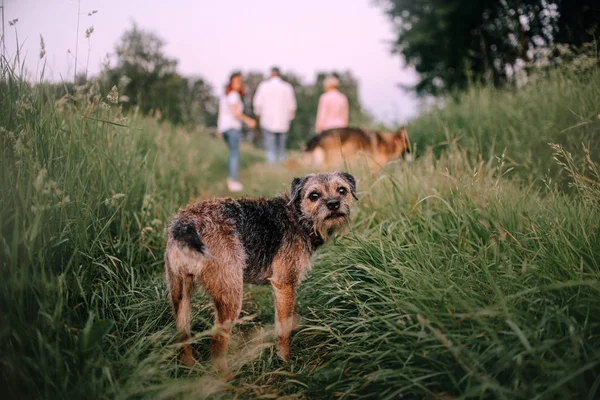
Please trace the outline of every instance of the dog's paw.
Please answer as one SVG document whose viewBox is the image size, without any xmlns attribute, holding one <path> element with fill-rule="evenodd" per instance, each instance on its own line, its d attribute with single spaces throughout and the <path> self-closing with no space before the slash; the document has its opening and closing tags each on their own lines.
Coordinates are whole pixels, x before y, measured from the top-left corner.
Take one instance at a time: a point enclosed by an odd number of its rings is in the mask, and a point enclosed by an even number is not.
<svg viewBox="0 0 600 400">
<path fill-rule="evenodd" d="M 180 362 L 184 365 L 189 368 L 192 368 L 197 362 L 197 361 L 193 356 L 192 357 L 191 350 L 185 350 L 181 353 L 180 358 Z"/>
<path fill-rule="evenodd" d="M 290 358 L 289 350 L 280 348 L 279 350 L 278 348 L 277 354 L 280 360 L 287 364 L 289 364 Z"/>
</svg>

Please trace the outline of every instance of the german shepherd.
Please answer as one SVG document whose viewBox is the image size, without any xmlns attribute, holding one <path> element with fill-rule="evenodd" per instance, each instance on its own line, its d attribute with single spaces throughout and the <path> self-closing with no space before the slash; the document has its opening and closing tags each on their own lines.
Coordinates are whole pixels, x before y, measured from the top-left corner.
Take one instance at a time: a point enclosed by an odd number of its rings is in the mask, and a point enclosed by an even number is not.
<svg viewBox="0 0 600 400">
<path fill-rule="evenodd" d="M 302 164 L 309 164 L 320 169 L 327 170 L 338 167 L 345 161 L 352 161 L 361 153 L 368 157 L 369 164 L 373 170 L 377 170 L 390 161 L 401 158 L 411 162 L 410 145 L 406 129 L 402 127 L 396 132 L 376 132 L 363 129 L 347 127 L 348 128 L 336 128 L 327 130 L 309 140 L 305 152 Z"/>
</svg>

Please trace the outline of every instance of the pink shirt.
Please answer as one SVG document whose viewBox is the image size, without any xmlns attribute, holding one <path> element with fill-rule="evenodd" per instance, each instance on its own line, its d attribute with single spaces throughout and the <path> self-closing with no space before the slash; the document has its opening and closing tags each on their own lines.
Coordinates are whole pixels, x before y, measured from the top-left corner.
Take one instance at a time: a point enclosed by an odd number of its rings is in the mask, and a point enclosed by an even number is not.
<svg viewBox="0 0 600 400">
<path fill-rule="evenodd" d="M 336 89 L 325 92 L 320 96 L 315 127 L 317 134 L 327 129 L 347 127 L 348 123 L 348 102 L 346 96 Z"/>
</svg>

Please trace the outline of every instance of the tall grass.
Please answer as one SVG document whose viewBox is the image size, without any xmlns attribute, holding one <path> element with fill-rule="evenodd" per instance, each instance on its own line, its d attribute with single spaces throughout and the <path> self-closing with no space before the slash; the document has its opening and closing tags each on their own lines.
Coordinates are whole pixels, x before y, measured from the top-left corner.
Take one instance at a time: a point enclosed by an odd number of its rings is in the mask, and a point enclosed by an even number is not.
<svg viewBox="0 0 600 400">
<path fill-rule="evenodd" d="M 149 277 L 158 277 L 164 225 L 169 214 L 195 194 L 224 177 L 225 157 L 223 145 L 201 134 L 196 135 L 132 115 L 123 118 L 116 102 L 98 94 L 94 86 L 80 88 L 76 96 L 65 96 L 55 102 L 49 101 L 41 86 L 33 87 L 20 80 L 5 81 L 0 105 L 2 133 L 2 186 L 0 215 L 2 238 L 2 298 L 3 320 L 2 326 L 3 378 L 9 382 L 8 391 L 25 390 L 36 396 L 58 397 L 62 394 L 101 392 L 112 380 L 105 366 L 110 357 L 105 351 L 99 351 L 103 336 L 111 330 L 113 340 L 123 340 L 119 334 L 130 321 L 131 313 L 125 313 L 117 299 L 133 299 L 141 291 L 157 300 L 156 290 L 161 287 L 158 278 L 152 292 L 145 283 Z M 107 346 L 105 350 L 117 351 L 121 346 Z"/>
<path fill-rule="evenodd" d="M 32 86 L 14 77 L 3 79 L 0 94 L 1 203 L 0 214 L 0 391 L 9 398 L 173 398 L 291 396 L 318 398 L 476 397 L 481 398 L 596 398 L 600 384 L 600 256 L 600 180 L 594 155 L 555 134 L 572 122 L 570 108 L 591 121 L 573 126 L 572 131 L 593 133 L 597 123 L 591 119 L 599 110 L 594 87 L 584 84 L 584 78 L 564 75 L 512 95 L 483 90 L 467 95 L 461 103 L 417 120 L 411 130 L 413 142 L 434 144 L 437 139 L 424 137 L 424 132 L 477 133 L 488 148 L 464 139 L 440 151 L 422 151 L 419 160 L 408 166 L 396 161 L 374 174 L 356 167 L 360 201 L 355 204 L 351 233 L 324 248 L 298 294 L 298 310 L 303 320 L 293 337 L 291 365 L 280 364 L 271 346 L 272 308 L 269 288 L 248 287 L 231 357 L 235 377 L 227 383 L 215 378 L 206 359 L 212 318 L 208 299 L 199 293 L 193 315 L 194 343 L 203 361 L 190 371 L 177 365 L 175 331 L 167 300 L 162 272 L 164 229 L 168 216 L 191 199 L 225 194 L 225 144 L 202 133 L 188 131 L 133 114 L 123 116 L 114 93 L 98 93 L 95 86 L 80 87 L 77 93 L 57 99 L 42 86 Z M 255 149 L 243 150 L 242 178 L 249 194 L 273 194 L 286 189 L 294 173 L 265 167 Z M 528 175 L 541 181 L 550 165 L 557 168 L 539 185 L 523 185 L 517 160 L 527 160 L 538 151 L 531 136 L 535 126 L 549 135 L 542 140 L 558 143 L 544 148 Z M 502 120 L 517 143 L 498 142 Z M 574 188 L 566 194 L 554 182 L 562 175 Z M 545 91 L 564 98 L 562 102 L 542 95 Z M 588 79 L 598 82 L 596 70 Z"/>
<path fill-rule="evenodd" d="M 327 366 L 315 374 L 331 395 L 395 398 L 402 394 L 438 397 L 444 393 L 454 396 L 508 398 L 595 398 L 599 384 L 600 350 L 596 344 L 600 333 L 599 302 L 600 209 L 597 202 L 568 197 L 554 192 L 542 194 L 520 188 L 500 177 L 505 172 L 492 162 L 472 165 L 463 153 L 452 150 L 435 163 L 429 155 L 410 171 L 394 169 L 370 186 L 363 196 L 354 231 L 340 246 L 334 246 L 322 257 L 310 283 L 303 288 L 303 294 L 311 303 L 305 312 L 311 323 L 299 336 L 308 336 L 320 354 L 329 349 Z M 598 196 L 599 182 L 585 184 Z"/>
<path fill-rule="evenodd" d="M 516 169 L 515 177 L 528 182 L 541 182 L 545 175 L 556 176 L 561 168 L 550 162 L 553 153 L 548 143 L 561 143 L 566 150 L 574 154 L 577 163 L 585 162 L 581 148 L 582 143 L 589 147 L 596 162 L 600 159 L 600 71 L 597 67 L 583 72 L 567 69 L 550 71 L 533 76 L 529 84 L 515 91 L 499 90 L 489 87 L 474 88 L 456 99 L 448 99 L 445 106 L 408 123 L 408 131 L 412 139 L 423 152 L 430 146 L 438 154 L 452 143 L 458 143 L 470 151 L 473 156 L 481 155 L 486 160 L 503 152 L 507 155 L 505 162 Z"/>
</svg>

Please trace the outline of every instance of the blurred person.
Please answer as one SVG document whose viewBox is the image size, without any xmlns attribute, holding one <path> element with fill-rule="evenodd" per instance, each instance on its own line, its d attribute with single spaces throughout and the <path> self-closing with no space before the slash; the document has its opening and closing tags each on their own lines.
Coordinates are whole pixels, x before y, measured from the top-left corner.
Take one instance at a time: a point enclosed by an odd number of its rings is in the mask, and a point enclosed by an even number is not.
<svg viewBox="0 0 600 400">
<path fill-rule="evenodd" d="M 294 119 L 297 106 L 293 87 L 289 83 L 282 80 L 280 76 L 280 71 L 278 67 L 273 67 L 269 78 L 258 85 L 253 101 L 254 113 L 260 119 L 260 123 L 267 162 L 270 164 L 274 164 L 283 160 L 287 157 L 285 151 L 288 131 L 290 126 L 290 122 Z"/>
<path fill-rule="evenodd" d="M 349 112 L 348 101 L 345 95 L 338 90 L 339 84 L 339 80 L 333 76 L 329 76 L 323 81 L 324 92 L 319 99 L 315 128 L 317 134 L 329 129 L 338 128 L 344 128 L 348 126 L 348 116 Z"/>
<path fill-rule="evenodd" d="M 243 186 L 238 180 L 239 158 L 239 147 L 242 130 L 242 122 L 249 126 L 248 127 L 253 128 L 257 125 L 255 120 L 243 114 L 243 110 L 244 106 L 242 100 L 245 93 L 241 73 L 235 72 L 230 77 L 225 90 L 225 94 L 221 97 L 219 104 L 217 128 L 225 140 L 229 149 L 227 186 L 230 192 L 235 192 L 243 190 Z"/>
</svg>

